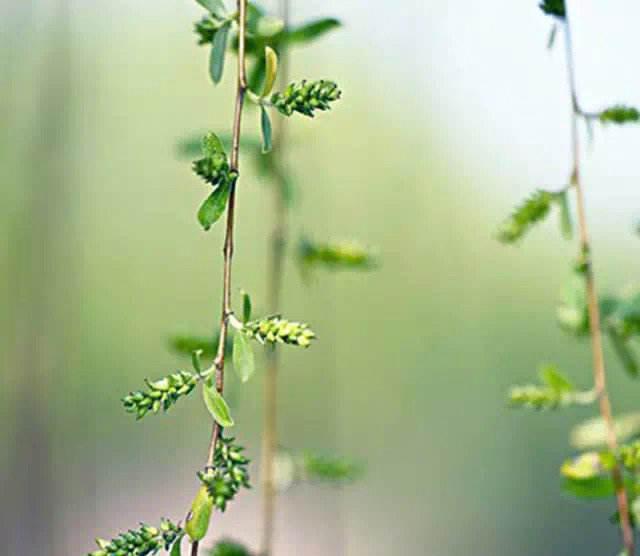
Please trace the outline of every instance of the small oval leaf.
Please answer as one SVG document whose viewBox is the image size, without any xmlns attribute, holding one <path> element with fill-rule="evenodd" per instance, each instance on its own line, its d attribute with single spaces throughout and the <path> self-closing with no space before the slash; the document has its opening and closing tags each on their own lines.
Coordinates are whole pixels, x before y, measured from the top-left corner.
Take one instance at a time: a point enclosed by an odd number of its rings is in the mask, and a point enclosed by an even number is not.
<svg viewBox="0 0 640 556">
<path fill-rule="evenodd" d="M 214 83 L 217 84 L 221 81 L 223 73 L 226 52 L 227 40 L 229 28 L 229 24 L 225 24 L 217 31 L 213 40 L 210 59 L 210 74 Z"/>
<path fill-rule="evenodd" d="M 232 427 L 234 422 L 230 414 L 229 408 L 226 402 L 222 396 L 217 390 L 214 385 L 210 385 L 206 382 L 203 386 L 203 398 L 206 406 L 214 420 L 222 427 Z"/>
<path fill-rule="evenodd" d="M 262 153 L 265 154 L 272 150 L 272 128 L 270 119 L 267 111 L 265 107 L 261 105 L 261 125 L 263 141 L 262 146 Z"/>
<path fill-rule="evenodd" d="M 265 97 L 271 93 L 276 80 L 278 68 L 278 57 L 275 51 L 271 47 L 267 46 L 265 49 L 265 78 L 262 96 Z"/>
<path fill-rule="evenodd" d="M 249 340 L 242 331 L 237 331 L 234 336 L 233 351 L 233 365 L 236 372 L 240 379 L 243 383 L 247 382 L 255 372 L 255 360 L 253 350 Z"/>
<path fill-rule="evenodd" d="M 185 524 L 185 531 L 192 542 L 197 542 L 201 540 L 205 537 L 208 530 L 214 503 L 213 499 L 209 493 L 207 487 L 203 485 L 199 489 L 197 494 L 193 501 L 190 512 Z"/>
<path fill-rule="evenodd" d="M 204 230 L 208 231 L 214 223 L 218 221 L 224 212 L 226 208 L 229 195 L 229 186 L 220 184 L 210 195 L 201 206 L 198 212 L 198 219 Z"/>
<path fill-rule="evenodd" d="M 251 319 L 252 309 L 252 304 L 250 296 L 246 291 L 242 290 L 241 293 L 243 304 L 243 322 L 247 322 Z"/>
</svg>

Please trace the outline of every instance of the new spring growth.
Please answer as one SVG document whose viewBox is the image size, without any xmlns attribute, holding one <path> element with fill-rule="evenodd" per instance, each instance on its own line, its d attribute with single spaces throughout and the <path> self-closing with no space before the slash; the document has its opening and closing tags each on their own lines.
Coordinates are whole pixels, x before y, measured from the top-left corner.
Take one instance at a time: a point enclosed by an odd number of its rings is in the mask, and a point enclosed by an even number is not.
<svg viewBox="0 0 640 556">
<path fill-rule="evenodd" d="M 217 508 L 221 511 L 225 511 L 227 503 L 233 499 L 241 487 L 250 488 L 247 466 L 249 461 L 242 453 L 244 449 L 234 443 L 234 439 L 220 436 L 217 443 L 212 468 L 197 474 L 202 484 L 193 501 L 185 526 L 185 531 L 192 542 L 199 541 L 206 536 L 209 526 L 213 509 Z"/>
<path fill-rule="evenodd" d="M 89 556 L 142 556 L 153 555 L 162 549 L 168 551 L 175 543 L 179 543 L 184 533 L 180 526 L 175 524 L 168 520 L 163 519 L 159 528 L 154 527 L 143 524 L 136 530 L 130 530 L 109 541 L 102 539 L 95 539 L 100 549 L 89 554 Z"/>
<path fill-rule="evenodd" d="M 552 16 L 562 19 L 564 19 L 566 16 L 565 0 L 543 0 L 539 5 L 540 9 L 546 14 Z"/>
<path fill-rule="evenodd" d="M 198 473 L 198 477 L 207 490 L 215 508 L 223 512 L 226 510 L 227 503 L 232 500 L 242 487 L 250 489 L 249 476 L 247 468 L 250 460 L 243 455 L 244 448 L 234 443 L 235 438 L 228 438 L 220 437 L 216 449 L 213 468 Z"/>
<path fill-rule="evenodd" d="M 202 158 L 193 162 L 193 171 L 205 181 L 215 188 L 202 205 L 198 213 L 198 219 L 205 231 L 210 229 L 213 224 L 221 217 L 226 208 L 232 185 L 238 177 L 238 173 L 231 169 L 228 157 L 219 138 L 212 132 L 206 135 L 202 141 Z"/>
<path fill-rule="evenodd" d="M 322 265 L 332 269 L 371 269 L 377 266 L 377 261 L 375 256 L 371 251 L 355 241 L 342 241 L 322 243 L 315 243 L 303 238 L 300 243 L 298 250 L 298 254 L 299 262 L 306 268 L 318 265 Z"/>
<path fill-rule="evenodd" d="M 310 346 L 312 340 L 316 338 L 315 333 L 309 328 L 307 324 L 296 322 L 291 322 L 278 316 L 274 316 L 263 319 L 248 322 L 243 325 L 243 332 L 249 337 L 263 344 L 268 343 L 276 344 L 277 343 L 294 345 L 306 348 Z"/>
<path fill-rule="evenodd" d="M 632 123 L 640 121 L 640 112 L 636 108 L 624 105 L 616 105 L 607 109 L 600 113 L 599 118 L 602 123 L 610 123 L 619 124 Z"/>
<path fill-rule="evenodd" d="M 304 80 L 298 83 L 292 83 L 281 93 L 274 93 L 271 98 L 271 102 L 276 109 L 282 114 L 286 116 L 291 116 L 294 111 L 313 118 L 316 110 L 324 111 L 330 109 L 330 103 L 338 100 L 341 96 L 341 92 L 338 88 L 337 84 L 331 81 L 320 80 L 318 81 L 308 81 Z"/>
<path fill-rule="evenodd" d="M 540 374 L 541 385 L 529 385 L 513 387 L 509 393 L 509 403 L 511 407 L 524 407 L 538 410 L 547 409 L 554 409 L 571 405 L 586 405 L 595 401 L 595 393 L 591 391 L 578 391 L 571 382 L 552 365 L 547 365 L 541 369 Z"/>
<path fill-rule="evenodd" d="M 161 409 L 165 412 L 182 397 L 191 393 L 197 383 L 198 377 L 193 373 L 186 371 L 179 371 L 157 381 L 144 380 L 149 389 L 132 392 L 123 398 L 122 401 L 126 411 L 136 415 L 136 419 L 141 419 L 150 412 L 156 414 Z"/>
<path fill-rule="evenodd" d="M 544 220 L 549 213 L 553 204 L 557 204 L 560 209 L 560 222 L 563 235 L 568 238 L 572 233 L 572 226 L 567 197 L 567 188 L 556 192 L 539 189 L 535 192 L 520 205 L 513 212 L 498 229 L 497 239 L 503 243 L 512 244 L 523 238 L 534 225 Z"/>
<path fill-rule="evenodd" d="M 229 161 L 221 142 L 215 133 L 210 132 L 202 138 L 202 153 L 203 157 L 193 162 L 193 169 L 195 173 L 212 186 L 227 185 L 234 181 L 239 175 L 235 172 L 231 171 Z"/>
</svg>

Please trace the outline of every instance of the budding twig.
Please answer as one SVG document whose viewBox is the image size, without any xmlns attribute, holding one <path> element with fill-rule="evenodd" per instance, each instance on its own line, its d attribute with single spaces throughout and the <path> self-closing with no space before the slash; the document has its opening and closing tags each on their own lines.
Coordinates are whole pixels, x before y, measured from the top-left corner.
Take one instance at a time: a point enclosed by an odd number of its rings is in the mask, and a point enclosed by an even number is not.
<svg viewBox="0 0 640 556">
<path fill-rule="evenodd" d="M 578 227 L 581 249 L 581 253 L 584 258 L 584 275 L 586 286 L 593 364 L 594 386 L 598 396 L 600 413 L 607 429 L 607 442 L 609 450 L 613 453 L 617 453 L 617 442 L 610 401 L 606 384 L 606 374 L 602 340 L 600 312 L 591 258 L 591 248 L 587 223 L 583 188 L 580 170 L 580 139 L 578 129 L 578 118 L 583 115 L 579 107 L 576 84 L 570 21 L 567 14 L 564 20 L 567 72 L 572 103 L 571 124 L 573 166 L 571 178 L 571 183 L 574 187 L 577 205 Z M 633 530 L 631 525 L 628 500 L 619 463 L 616 461 L 612 469 L 612 477 L 614 482 L 621 529 L 626 556 L 634 556 L 635 551 Z"/>
</svg>

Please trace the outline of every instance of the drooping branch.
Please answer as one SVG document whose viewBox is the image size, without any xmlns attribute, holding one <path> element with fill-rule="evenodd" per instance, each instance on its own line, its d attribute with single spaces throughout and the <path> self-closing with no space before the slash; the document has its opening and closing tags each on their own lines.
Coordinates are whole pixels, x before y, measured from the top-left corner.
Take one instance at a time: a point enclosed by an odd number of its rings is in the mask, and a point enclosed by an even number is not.
<svg viewBox="0 0 640 556">
<path fill-rule="evenodd" d="M 586 289 L 593 363 L 594 388 L 598 397 L 600 413 L 607 430 L 607 444 L 611 453 L 617 453 L 617 440 L 611 406 L 606 383 L 606 373 L 602 341 L 601 320 L 595 278 L 592 265 L 591 248 L 586 214 L 584 189 L 581 178 L 580 165 L 581 150 L 578 122 L 582 114 L 578 101 L 570 21 L 567 14 L 564 18 L 564 27 L 567 69 L 572 106 L 571 118 L 572 152 L 573 163 L 570 182 L 575 192 L 578 221 L 578 230 Z M 633 529 L 630 521 L 629 504 L 620 466 L 616 461 L 612 469 L 612 477 L 614 482 L 622 535 L 626 556 L 634 556 L 635 551 Z"/>
</svg>

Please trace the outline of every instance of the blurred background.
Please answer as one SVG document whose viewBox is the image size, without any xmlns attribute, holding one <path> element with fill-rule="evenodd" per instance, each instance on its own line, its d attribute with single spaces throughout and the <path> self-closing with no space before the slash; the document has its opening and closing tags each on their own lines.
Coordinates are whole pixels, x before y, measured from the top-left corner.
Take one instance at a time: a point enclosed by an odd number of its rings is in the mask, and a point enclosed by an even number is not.
<svg viewBox="0 0 640 556">
<path fill-rule="evenodd" d="M 569 171 L 569 106 L 561 41 L 551 53 L 545 48 L 551 21 L 538 11 L 535 0 L 479 2 L 292 0 L 293 22 L 321 16 L 340 17 L 345 27 L 293 56 L 291 77 L 329 77 L 339 82 L 345 95 L 335 110 L 312 121 L 292 119 L 288 162 L 298 180 L 291 232 L 321 239 L 355 238 L 378 249 L 384 264 L 374 273 L 322 273 L 305 286 L 294 263 L 287 263 L 283 314 L 310 321 L 321 339 L 310 351 L 284 350 L 280 398 L 280 434 L 287 447 L 348 455 L 368 463 L 364 480 L 345 489 L 298 486 L 281 497 L 277 519 L 277 554 L 373 556 L 398 553 L 444 556 L 512 554 L 599 555 L 617 553 L 618 533 L 608 522 L 614 502 L 584 504 L 561 494 L 558 467 L 572 453 L 567 441 L 570 426 L 591 415 L 590 409 L 539 415 L 508 411 L 504 396 L 510 384 L 530 380 L 541 362 L 556 362 L 586 388 L 591 380 L 589 348 L 563 335 L 554 323 L 554 309 L 577 247 L 559 239 L 554 221 L 533 232 L 522 248 L 506 248 L 494 241 L 495 228 L 512 207 L 536 187 L 562 187 Z M 197 398 L 181 402 L 167 415 L 136 422 L 121 409 L 120 397 L 149 377 L 160 377 L 190 364 L 167 349 L 168 337 L 177 332 L 209 333 L 217 320 L 220 292 L 222 227 L 203 234 L 194 216 L 206 190 L 176 153 L 176 142 L 202 129 L 227 130 L 231 120 L 231 71 L 217 90 L 207 76 L 207 49 L 197 48 L 191 26 L 203 11 L 191 0 L 0 0 L 0 234 L 2 387 L 0 391 L 1 478 L 0 533 L 8 555 L 68 556 L 92 551 L 94 536 L 110 537 L 142 520 L 181 519 L 195 492 L 194 472 L 205 458 L 210 418 Z M 634 127 L 599 130 L 583 164 L 600 290 L 617 291 L 636 280 L 640 267 L 637 234 L 640 131 Z M 639 4 L 626 0 L 568 2 L 575 30 L 578 81 L 583 105 L 588 111 L 618 102 L 640 105 L 640 75 L 637 70 Z M 265 293 L 270 194 L 247 159 L 240 191 L 235 284 L 250 291 L 258 308 Z M 261 372 L 244 388 L 229 378 L 237 434 L 256 460 L 259 451 Z M 209 540 L 231 535 L 256 548 L 260 536 L 256 488 L 215 519 Z M 637 408 L 637 388 L 609 356 L 614 410 Z M 257 116 L 247 116 L 246 133 L 256 133 Z"/>
</svg>

